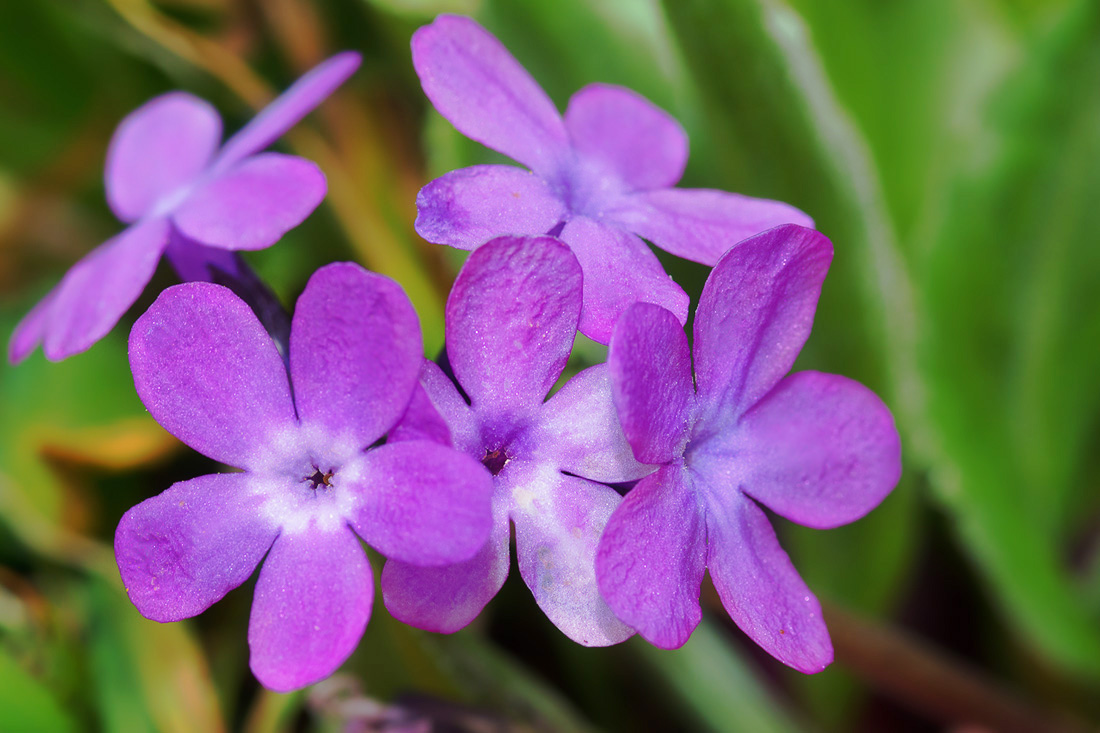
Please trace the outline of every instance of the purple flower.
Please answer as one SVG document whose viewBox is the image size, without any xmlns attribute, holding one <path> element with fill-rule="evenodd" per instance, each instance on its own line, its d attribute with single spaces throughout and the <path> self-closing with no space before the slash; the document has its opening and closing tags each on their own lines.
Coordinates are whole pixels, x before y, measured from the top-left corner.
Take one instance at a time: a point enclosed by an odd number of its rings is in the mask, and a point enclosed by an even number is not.
<svg viewBox="0 0 1100 733">
<path fill-rule="evenodd" d="M 428 184 L 418 195 L 417 233 L 432 242 L 471 250 L 496 235 L 553 233 L 569 244 L 584 270 L 584 304 L 579 330 L 600 343 L 607 343 L 617 316 L 634 301 L 663 305 L 685 322 L 689 297 L 664 272 L 656 257 L 639 236 L 680 257 L 712 266 L 732 243 L 782 223 L 813 224 L 808 216 L 788 205 L 719 191 L 671 188 L 683 175 L 689 145 L 683 129 L 672 117 L 630 89 L 599 84 L 584 87 L 571 98 L 563 120 L 551 100 L 497 39 L 468 17 L 443 15 L 413 34 L 412 59 L 425 92 L 437 110 L 463 134 L 528 166 L 531 172 L 508 165 L 481 165 L 454 171 Z"/>
<path fill-rule="evenodd" d="M 18 325 L 9 344 L 9 360 L 17 364 L 42 342 L 46 358 L 57 361 L 86 350 L 111 330 L 142 292 L 167 248 L 179 249 L 182 260 L 202 245 L 225 250 L 254 250 L 268 247 L 305 219 L 323 199 L 326 191 L 325 176 L 315 164 L 302 158 L 274 153 L 259 154 L 335 90 L 360 64 L 359 54 L 345 51 L 311 70 L 226 142 L 219 152 L 222 121 L 207 102 L 183 92 L 172 92 L 153 99 L 126 117 L 115 131 L 107 155 L 105 181 L 108 203 L 116 215 L 130 226 L 76 263 L 58 284 Z"/>
<path fill-rule="evenodd" d="M 632 481 L 653 470 L 634 461 L 614 412 L 606 364 L 592 367 L 575 376 L 548 401 L 543 402 L 564 369 L 572 347 L 581 305 L 581 269 L 571 251 L 555 238 L 502 238 L 490 242 L 472 253 L 456 281 L 446 307 L 446 349 L 457 380 L 470 400 L 468 404 L 441 370 L 429 361 L 421 374 L 422 388 L 393 437 L 430 437 L 453 441 L 454 447 L 479 460 L 494 474 L 493 529 L 489 542 L 475 558 L 456 566 L 425 569 L 392 559 L 383 569 L 382 588 L 387 609 L 399 620 L 431 631 L 452 632 L 468 624 L 503 585 L 509 570 L 510 522 L 514 524 L 520 573 L 546 615 L 569 637 L 585 645 L 608 645 L 624 640 L 633 632 L 618 621 L 598 594 L 594 573 L 595 548 L 608 517 L 622 499 L 616 491 L 600 482 Z"/>
<path fill-rule="evenodd" d="M 810 332 L 817 299 L 832 256 L 832 245 L 820 232 L 784 225 L 739 243 L 718 262 L 705 285 L 694 321 L 695 388 L 687 339 L 674 315 L 644 302 L 630 307 L 616 326 L 609 350 L 615 405 L 637 460 L 662 466 L 636 485 L 612 516 L 599 546 L 596 569 L 601 592 L 618 617 L 655 645 L 672 649 L 684 643 L 700 620 L 699 593 L 704 570 L 708 570 L 726 610 L 741 629 L 777 659 L 804 672 L 818 672 L 832 661 L 832 648 L 818 602 L 792 566 L 758 502 L 796 523 L 823 529 L 846 524 L 866 514 L 892 490 L 900 475 L 900 444 L 890 411 L 869 389 L 844 377 L 809 371 L 786 375 Z"/>
<path fill-rule="evenodd" d="M 248 634 L 252 671 L 267 688 L 283 691 L 301 687 L 329 675 L 354 650 L 370 616 L 374 584 L 359 536 L 386 556 L 414 564 L 439 565 L 468 559 L 484 545 L 490 530 L 491 477 L 480 464 L 452 449 L 425 440 L 369 448 L 398 421 L 415 389 L 422 356 L 419 326 L 410 302 L 396 283 L 347 262 L 322 267 L 310 280 L 293 315 L 289 354 L 290 379 L 273 342 L 249 308 L 226 288 L 208 283 L 191 283 L 168 288 L 135 324 L 130 339 L 130 357 L 137 392 L 156 420 L 187 445 L 217 461 L 243 468 L 245 472 L 208 475 L 180 483 L 129 510 L 120 521 L 114 545 L 121 575 L 131 600 L 144 616 L 161 622 L 180 620 L 200 613 L 247 579 L 266 554 L 255 589 Z"/>
</svg>

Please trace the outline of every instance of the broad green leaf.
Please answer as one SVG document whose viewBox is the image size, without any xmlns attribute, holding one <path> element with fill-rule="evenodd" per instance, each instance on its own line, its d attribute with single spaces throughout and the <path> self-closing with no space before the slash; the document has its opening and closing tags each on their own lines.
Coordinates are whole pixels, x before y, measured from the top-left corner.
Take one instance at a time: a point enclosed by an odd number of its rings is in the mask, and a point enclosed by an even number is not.
<svg viewBox="0 0 1100 733">
<path fill-rule="evenodd" d="M 932 204 L 923 304 L 925 314 L 922 358 L 930 389 L 930 413 L 938 432 L 941 464 L 931 479 L 956 518 L 961 535 L 987 575 L 1013 621 L 1050 656 L 1078 671 L 1100 677 L 1100 618 L 1087 611 L 1062 558 L 1081 506 L 1096 507 L 1083 471 L 1100 398 L 1095 366 L 1100 362 L 1100 304 L 1094 279 L 1100 260 L 1095 243 L 1100 195 L 1100 103 L 1095 90 L 1100 87 L 1100 7 L 1085 1 L 1050 31 L 1034 34 L 1019 65 L 1003 77 L 996 96 L 982 108 L 990 139 L 980 146 L 965 138 L 956 141 L 957 173 L 943 182 L 941 198 Z"/>
<path fill-rule="evenodd" d="M 956 161 L 945 154 L 944 139 L 963 122 L 956 114 L 955 99 L 972 93 L 975 81 L 989 75 L 990 67 L 1004 67 L 1015 49 L 1005 41 L 1003 23 L 984 0 L 906 0 L 887 3 L 859 0 L 843 3 L 823 3 L 812 0 L 792 0 L 792 4 L 805 20 L 830 81 L 843 107 L 851 113 L 868 143 L 905 255 L 913 258 L 911 232 L 922 229 L 921 209 L 927 202 L 929 180 Z"/>
<path fill-rule="evenodd" d="M 836 252 L 818 311 L 816 329 L 803 359 L 862 381 L 882 393 L 899 418 L 910 446 L 924 430 L 921 420 L 922 386 L 915 368 L 912 287 L 899 254 L 871 159 L 858 131 L 842 111 L 809 40 L 807 27 L 782 0 L 668 0 L 663 6 L 710 118 L 709 130 L 726 177 L 719 187 L 789 201 L 816 218 L 818 228 L 832 239 Z"/>
<path fill-rule="evenodd" d="M 220 731 L 225 729 L 205 660 L 187 625 L 182 623 L 160 624 L 141 617 L 120 589 L 103 582 L 91 582 L 87 596 L 89 621 L 92 629 L 92 662 L 105 730 L 154 730 L 163 732 Z"/>
<path fill-rule="evenodd" d="M 74 722 L 67 712 L 62 708 L 48 689 L 21 667 L 19 663 L 0 646 L 0 729 L 25 733 L 63 733 L 76 730 Z"/>
</svg>

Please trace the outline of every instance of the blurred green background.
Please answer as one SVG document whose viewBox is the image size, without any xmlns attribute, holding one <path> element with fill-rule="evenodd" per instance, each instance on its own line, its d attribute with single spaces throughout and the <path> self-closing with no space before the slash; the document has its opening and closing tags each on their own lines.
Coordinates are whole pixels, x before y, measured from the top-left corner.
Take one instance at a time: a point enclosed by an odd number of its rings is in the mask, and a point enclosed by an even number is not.
<svg viewBox="0 0 1100 733">
<path fill-rule="evenodd" d="M 357 49 L 366 59 L 358 75 L 280 145 L 317 161 L 330 179 L 327 203 L 277 246 L 249 257 L 289 306 L 318 265 L 351 258 L 402 282 L 420 312 L 429 355 L 442 345 L 442 305 L 460 254 L 419 241 L 412 230 L 416 189 L 447 169 L 497 158 L 458 134 L 426 104 L 409 60 L 408 37 L 438 11 L 471 13 L 502 40 L 563 109 L 571 92 L 594 80 L 629 85 L 674 114 L 688 130 L 693 151 L 684 183 L 788 200 L 811 214 L 837 248 L 812 337 L 798 366 L 843 373 L 874 387 L 894 410 L 903 438 L 906 474 L 894 494 L 865 520 L 821 533 L 777 522 L 782 542 L 826 607 L 838 661 L 822 675 L 802 677 L 755 650 L 715 607 L 706 585 L 707 617 L 687 647 L 663 653 L 636 639 L 613 649 L 583 649 L 566 640 L 543 617 L 516 576 L 472 628 L 445 638 L 393 623 L 379 603 L 359 650 L 336 678 L 286 697 L 262 691 L 248 673 L 246 633 L 250 583 L 193 621 L 163 626 L 140 618 L 123 595 L 110 549 L 114 528 L 125 509 L 183 479 L 218 469 L 165 435 L 135 398 L 124 351 L 129 324 L 173 278 L 165 268 L 121 326 L 88 353 L 51 365 L 38 354 L 19 367 L 0 366 L 0 731 L 415 730 L 408 721 L 436 721 L 442 730 L 922 731 L 984 721 L 988 729 L 1075 729 L 1100 721 L 1100 78 L 1100 5 L 1093 0 L 346 0 L 40 0 L 0 2 L 0 331 L 6 339 L 17 321 L 75 260 L 119 229 L 103 200 L 102 163 L 113 128 L 127 112 L 166 89 L 185 89 L 213 102 L 232 131 L 297 75 L 337 49 Z M 707 270 L 661 254 L 668 270 L 696 297 Z M 574 356 L 578 367 L 602 357 L 590 344 Z"/>
</svg>

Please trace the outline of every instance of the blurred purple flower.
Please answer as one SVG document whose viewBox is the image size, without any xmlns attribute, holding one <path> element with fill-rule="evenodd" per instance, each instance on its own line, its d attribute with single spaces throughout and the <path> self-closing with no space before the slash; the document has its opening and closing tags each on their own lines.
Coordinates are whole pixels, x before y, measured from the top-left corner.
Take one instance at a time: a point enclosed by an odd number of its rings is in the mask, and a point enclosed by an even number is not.
<svg viewBox="0 0 1100 733">
<path fill-rule="evenodd" d="M 41 342 L 47 358 L 56 361 L 86 350 L 110 331 L 147 285 L 162 255 L 170 245 L 185 262 L 191 250 L 204 246 L 227 250 L 254 250 L 269 247 L 314 211 L 326 193 L 325 176 L 314 163 L 298 157 L 274 153 L 257 154 L 281 136 L 346 80 L 361 63 L 358 53 L 345 52 L 332 57 L 306 74 L 219 148 L 221 120 L 210 104 L 189 94 L 177 91 L 155 98 L 127 116 L 115 131 L 106 157 L 105 180 L 108 203 L 118 218 L 132 225 L 81 259 L 17 326 L 9 344 L 9 361 L 19 363 Z"/>
<path fill-rule="evenodd" d="M 683 175 L 689 145 L 683 129 L 672 117 L 630 89 L 600 84 L 589 85 L 572 96 L 563 120 L 551 100 L 494 36 L 468 17 L 443 15 L 413 34 L 413 62 L 425 92 L 437 110 L 463 134 L 528 166 L 532 172 L 508 165 L 481 165 L 454 171 L 426 185 L 418 196 L 417 233 L 432 242 L 470 250 L 494 237 L 507 234 L 557 234 L 572 248 L 584 271 L 584 303 L 579 329 L 587 336 L 606 344 L 619 313 L 635 301 L 654 303 L 672 311 L 682 323 L 687 319 L 688 297 L 666 273 L 639 235 L 672 254 L 712 266 L 734 242 L 783 223 L 813 225 L 808 216 L 786 204 L 713 190 L 671 188 Z"/>
<path fill-rule="evenodd" d="M 594 576 L 595 549 L 605 523 L 622 498 L 604 482 L 634 481 L 654 469 L 636 463 L 616 418 L 605 364 L 578 373 L 548 401 L 543 402 L 564 369 L 572 347 L 581 305 L 581 269 L 571 251 L 555 238 L 503 238 L 487 243 L 472 254 L 458 276 L 446 307 L 446 348 L 456 379 L 469 398 L 469 405 L 444 373 L 430 361 L 424 365 L 420 391 L 391 438 L 426 437 L 446 441 L 483 463 L 495 476 L 493 501 L 494 527 L 488 544 L 470 561 L 449 567 L 419 568 L 392 559 L 383 569 L 382 588 L 387 609 L 399 620 L 431 631 L 452 632 L 466 626 L 501 588 L 509 571 L 510 522 L 514 523 L 519 570 L 542 610 L 569 638 L 588 646 L 618 643 L 633 633 L 615 617 L 599 595 Z"/>
<path fill-rule="evenodd" d="M 778 227 L 740 243 L 720 259 L 704 287 L 694 322 L 695 388 L 686 335 L 674 315 L 643 302 L 629 308 L 614 329 L 609 354 L 615 405 L 636 459 L 662 467 L 638 483 L 611 517 L 598 549 L 597 572 L 601 592 L 617 616 L 658 647 L 675 648 L 684 643 L 700 620 L 699 593 L 704 570 L 708 569 L 723 604 L 736 624 L 771 655 L 802 672 L 818 672 L 832 661 L 832 647 L 818 603 L 784 553 L 759 502 L 792 521 L 815 528 L 831 528 L 854 521 L 880 503 L 900 477 L 900 443 L 890 411 L 869 389 L 844 377 L 807 371 L 786 376 L 809 334 L 822 283 L 832 256 L 832 244 L 819 232 L 791 225 Z"/>
<path fill-rule="evenodd" d="M 315 272 L 297 304 L 290 337 L 290 379 L 273 342 L 249 308 L 228 289 L 208 283 L 191 283 L 168 288 L 135 324 L 130 339 L 130 358 L 138 395 L 158 422 L 183 442 L 212 459 L 243 468 L 245 472 L 208 475 L 179 483 L 127 511 L 117 529 L 115 547 L 120 573 L 131 600 L 145 617 L 165 623 L 197 615 L 247 579 L 266 554 L 255 590 L 248 635 L 253 673 L 266 687 L 283 692 L 310 684 L 332 673 L 356 647 L 369 618 L 375 584 L 358 536 L 385 555 L 412 564 L 437 565 L 470 559 L 484 544 L 491 528 L 491 479 L 481 464 L 452 449 L 426 440 L 369 448 L 398 421 L 416 387 L 422 356 L 419 326 L 410 302 L 395 282 L 343 262 Z"/>
</svg>

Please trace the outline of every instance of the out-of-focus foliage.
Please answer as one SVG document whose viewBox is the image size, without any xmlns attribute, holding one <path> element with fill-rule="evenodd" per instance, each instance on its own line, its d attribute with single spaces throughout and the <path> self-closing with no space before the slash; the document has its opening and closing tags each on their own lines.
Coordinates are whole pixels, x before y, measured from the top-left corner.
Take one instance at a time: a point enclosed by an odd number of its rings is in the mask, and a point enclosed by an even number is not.
<svg viewBox="0 0 1100 733">
<path fill-rule="evenodd" d="M 853 526 L 824 533 L 776 523 L 793 561 L 822 598 L 890 626 L 904 627 L 1038 704 L 1085 719 L 1100 717 L 1100 243 L 1100 8 L 1094 0 L 596 0 L 159 0 L 0 2 L 0 326 L 4 335 L 69 265 L 118 228 L 103 200 L 101 166 L 113 126 L 130 110 L 160 92 L 180 87 L 213 101 L 232 131 L 274 91 L 335 49 L 357 48 L 366 59 L 359 74 L 281 145 L 318 161 L 329 179 L 330 197 L 306 224 L 251 261 L 289 306 L 315 268 L 336 258 L 357 260 L 402 282 L 421 314 L 429 356 L 442 345 L 442 304 L 462 254 L 421 242 L 412 230 L 416 189 L 446 169 L 501 158 L 462 137 L 427 106 L 409 62 L 408 36 L 437 12 L 469 12 L 501 39 L 563 109 L 573 91 L 595 80 L 631 86 L 674 114 L 690 133 L 692 154 L 684 184 L 784 199 L 808 211 L 837 249 L 812 336 L 798 367 L 840 372 L 869 384 L 893 407 L 903 438 L 906 476 L 884 505 Z M 259 691 L 248 670 L 245 636 L 251 589 L 247 584 L 194 621 L 164 626 L 142 619 L 124 598 L 110 552 L 114 527 L 125 509 L 179 480 L 218 468 L 178 447 L 145 413 L 133 392 L 125 355 L 126 328 L 172 276 L 166 269 L 111 338 L 59 365 L 35 356 L 19 367 L 0 366 L 0 730 L 340 730 L 350 721 L 434 719 L 469 729 L 500 724 L 510 729 L 877 730 L 928 725 L 932 713 L 890 704 L 845 651 L 825 674 L 800 677 L 750 649 L 721 613 L 712 613 L 685 648 L 666 654 L 636 639 L 606 651 L 577 648 L 548 626 L 516 577 L 473 628 L 445 638 L 402 627 L 379 605 L 361 646 L 332 685 L 289 697 Z M 661 255 L 668 270 L 694 295 L 706 269 Z M 587 345 L 576 361 L 590 364 L 603 352 Z"/>
</svg>

